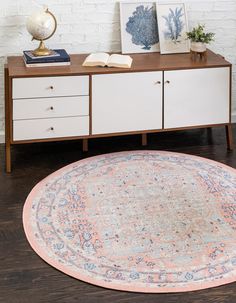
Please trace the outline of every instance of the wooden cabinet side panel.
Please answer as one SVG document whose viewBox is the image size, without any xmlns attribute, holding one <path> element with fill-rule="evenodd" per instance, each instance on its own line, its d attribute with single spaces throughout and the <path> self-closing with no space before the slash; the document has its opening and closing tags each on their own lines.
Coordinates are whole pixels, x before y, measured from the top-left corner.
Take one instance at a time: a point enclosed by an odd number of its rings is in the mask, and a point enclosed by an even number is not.
<svg viewBox="0 0 236 303">
<path fill-rule="evenodd" d="M 11 86 L 12 81 L 10 77 L 9 76 L 9 70 L 7 65 L 5 65 L 4 70 L 4 76 L 5 96 L 5 162 L 6 170 L 7 172 L 11 172 L 11 151 L 12 131 L 12 84 Z"/>
</svg>

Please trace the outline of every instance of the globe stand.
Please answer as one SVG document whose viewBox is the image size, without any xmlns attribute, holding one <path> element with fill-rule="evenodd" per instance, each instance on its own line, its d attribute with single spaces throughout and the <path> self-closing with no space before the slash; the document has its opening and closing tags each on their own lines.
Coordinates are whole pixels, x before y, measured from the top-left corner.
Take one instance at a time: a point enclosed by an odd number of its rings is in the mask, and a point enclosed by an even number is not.
<svg viewBox="0 0 236 303">
<path fill-rule="evenodd" d="M 44 44 L 43 40 L 41 40 L 38 48 L 33 51 L 33 55 L 36 56 L 48 56 L 52 54 L 52 51 L 50 49 L 46 48 L 45 44 Z"/>
</svg>

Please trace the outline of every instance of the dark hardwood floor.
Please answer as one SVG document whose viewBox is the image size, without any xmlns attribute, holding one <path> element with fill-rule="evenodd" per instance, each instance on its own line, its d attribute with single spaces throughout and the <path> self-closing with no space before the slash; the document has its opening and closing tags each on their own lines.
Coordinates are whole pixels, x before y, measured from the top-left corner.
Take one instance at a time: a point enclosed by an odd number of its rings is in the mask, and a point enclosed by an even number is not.
<svg viewBox="0 0 236 303">
<path fill-rule="evenodd" d="M 82 141 L 36 144 L 13 146 L 12 151 L 12 158 L 13 170 L 11 174 L 5 174 L 4 153 L 4 145 L 0 145 L 0 277 L 0 303 L 37 303 L 41 302 L 74 303 L 97 303 L 125 303 L 129 302 L 144 303 L 158 302 L 163 303 L 198 303 L 202 302 L 215 303 L 236 303 L 236 283 L 205 290 L 185 293 L 167 294 L 144 294 L 115 291 L 94 286 L 72 278 L 58 271 L 43 261 L 30 247 L 25 237 L 22 225 L 22 210 L 25 199 L 33 186 L 46 176 L 65 165 L 83 158 L 99 154 L 118 151 L 142 149 L 141 144 L 141 136 L 127 136 L 110 138 L 94 139 L 89 142 L 89 152 L 85 153 L 81 152 Z M 236 168 L 236 151 L 232 152 L 226 151 L 225 128 L 217 128 L 212 130 L 206 129 L 154 134 L 148 136 L 148 145 L 145 149 L 167 150 L 198 155 L 224 163 Z M 236 126 L 234 126 L 234 140 L 236 144 Z"/>
</svg>

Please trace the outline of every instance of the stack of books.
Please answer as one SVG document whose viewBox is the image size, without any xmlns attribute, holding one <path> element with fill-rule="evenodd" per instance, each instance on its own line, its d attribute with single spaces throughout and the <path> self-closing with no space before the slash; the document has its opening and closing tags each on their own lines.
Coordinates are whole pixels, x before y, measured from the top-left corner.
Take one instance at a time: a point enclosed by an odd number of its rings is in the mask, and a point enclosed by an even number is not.
<svg viewBox="0 0 236 303">
<path fill-rule="evenodd" d="M 66 66 L 70 65 L 70 57 L 67 52 L 63 49 L 57 49 L 52 51 L 52 54 L 51 54 L 47 56 L 34 56 L 32 51 L 23 51 L 23 57 L 26 67 L 40 67 L 59 66 Z"/>
</svg>

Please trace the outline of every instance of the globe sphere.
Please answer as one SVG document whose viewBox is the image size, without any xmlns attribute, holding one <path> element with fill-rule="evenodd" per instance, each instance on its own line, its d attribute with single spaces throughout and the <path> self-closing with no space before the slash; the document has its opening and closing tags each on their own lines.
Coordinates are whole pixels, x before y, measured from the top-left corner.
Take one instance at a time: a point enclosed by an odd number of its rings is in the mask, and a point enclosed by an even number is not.
<svg viewBox="0 0 236 303">
<path fill-rule="evenodd" d="M 29 17 L 28 17 L 26 25 L 28 31 L 32 36 L 34 39 L 39 40 L 45 40 L 49 38 L 54 33 L 56 26 L 56 21 L 52 14 L 47 10 L 45 11 L 39 11 L 34 13 Z"/>
</svg>

